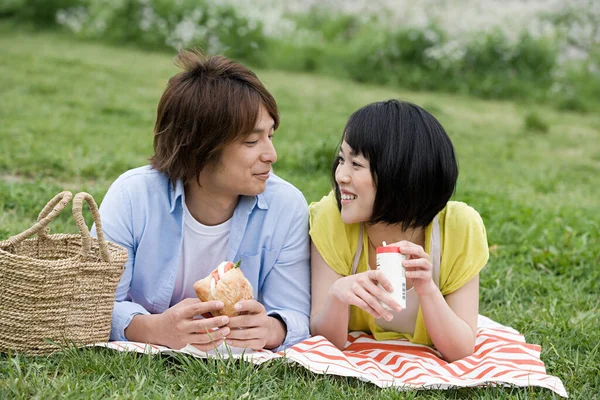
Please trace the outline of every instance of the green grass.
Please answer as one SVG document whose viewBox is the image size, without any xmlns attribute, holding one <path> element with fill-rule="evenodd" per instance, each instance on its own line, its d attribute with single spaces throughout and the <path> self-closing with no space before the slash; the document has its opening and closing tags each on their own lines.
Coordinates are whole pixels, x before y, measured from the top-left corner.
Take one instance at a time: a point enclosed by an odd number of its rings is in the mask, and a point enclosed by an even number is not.
<svg viewBox="0 0 600 400">
<path fill-rule="evenodd" d="M 600 116 L 591 112 L 584 115 L 510 102 L 494 102 L 437 93 L 415 93 L 382 87 L 360 85 L 317 76 L 267 71 L 256 71 L 279 102 L 282 122 L 275 139 L 279 157 L 275 170 L 302 190 L 308 201 L 316 201 L 330 190 L 327 166 L 349 113 L 368 102 L 396 97 L 422 104 L 441 120 L 456 145 L 461 171 L 455 199 L 468 202 L 483 215 L 492 249 L 489 265 L 482 271 L 480 312 L 523 333 L 529 342 L 540 344 L 548 372 L 561 378 L 572 398 L 594 399 L 600 390 L 600 299 L 600 220 L 598 213 L 600 178 Z M 156 104 L 169 76 L 176 71 L 170 56 L 73 40 L 56 33 L 31 33 L 0 23 L 0 240 L 22 231 L 33 223 L 44 204 L 59 190 L 89 191 L 99 203 L 112 181 L 125 170 L 145 164 L 152 151 L 152 129 Z M 0 355 L 0 398 L 195 398 L 371 398 L 465 398 L 556 398 L 549 390 L 535 389 L 488 388 L 400 393 L 353 379 L 313 374 L 300 367 L 276 361 L 257 367 L 240 361 L 205 361 L 184 357 L 152 357 L 118 353 L 100 349 L 70 350 L 48 357 Z M 52 225 L 53 232 L 77 232 L 67 212 Z M 546 132 L 528 128 L 527 117 L 533 114 L 548 127 Z"/>
</svg>

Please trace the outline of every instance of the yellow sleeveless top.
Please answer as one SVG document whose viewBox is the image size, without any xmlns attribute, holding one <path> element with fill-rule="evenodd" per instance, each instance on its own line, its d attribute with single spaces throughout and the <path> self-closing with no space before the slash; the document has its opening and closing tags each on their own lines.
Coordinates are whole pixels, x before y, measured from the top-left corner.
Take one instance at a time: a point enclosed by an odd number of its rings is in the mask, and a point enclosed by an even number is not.
<svg viewBox="0 0 600 400">
<path fill-rule="evenodd" d="M 474 278 L 487 263 L 489 255 L 485 226 L 478 212 L 464 203 L 451 200 L 439 214 L 441 255 L 439 287 L 443 296 L 455 291 Z M 342 276 L 350 275 L 354 257 L 357 250 L 359 235 L 359 223 L 345 224 L 342 220 L 336 201 L 333 191 L 319 201 L 310 205 L 310 237 L 326 263 L 337 273 Z M 358 307 L 350 306 L 349 331 L 364 331 L 370 333 L 378 340 L 390 340 L 404 337 L 413 342 L 431 345 L 432 341 L 428 335 L 420 307 L 413 334 L 389 331 L 385 331 L 376 324 L 372 316 Z M 357 272 L 368 271 L 368 236 L 363 236 L 363 250 L 359 260 Z M 425 251 L 430 254 L 431 223 L 425 229 Z"/>
</svg>

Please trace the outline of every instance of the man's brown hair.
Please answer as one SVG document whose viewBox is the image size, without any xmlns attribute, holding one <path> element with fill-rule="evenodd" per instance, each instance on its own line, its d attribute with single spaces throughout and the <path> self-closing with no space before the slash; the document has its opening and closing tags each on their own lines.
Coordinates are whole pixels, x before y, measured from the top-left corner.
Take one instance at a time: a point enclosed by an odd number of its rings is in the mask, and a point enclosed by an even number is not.
<svg viewBox="0 0 600 400">
<path fill-rule="evenodd" d="M 179 52 L 174 64 L 184 70 L 170 79 L 158 105 L 156 122 L 154 130 L 154 155 L 149 159 L 153 168 L 168 175 L 173 183 L 178 180 L 187 181 L 198 178 L 200 171 L 207 165 L 217 161 L 225 146 L 250 134 L 255 126 L 261 104 L 265 107 L 274 121 L 274 130 L 279 126 L 279 116 L 276 102 L 254 73 L 244 66 L 221 56 L 208 57 L 197 51 L 184 50 Z"/>
</svg>

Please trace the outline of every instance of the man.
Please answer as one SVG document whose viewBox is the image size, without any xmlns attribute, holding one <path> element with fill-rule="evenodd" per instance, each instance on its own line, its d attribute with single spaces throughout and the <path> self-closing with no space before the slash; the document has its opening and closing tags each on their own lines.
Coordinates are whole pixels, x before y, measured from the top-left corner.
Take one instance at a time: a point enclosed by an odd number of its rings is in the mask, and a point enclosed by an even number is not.
<svg viewBox="0 0 600 400">
<path fill-rule="evenodd" d="M 283 349 L 309 336 L 310 294 L 308 220 L 307 204 L 299 190 L 273 174 L 272 165 L 278 158 L 271 139 L 280 122 L 276 102 L 252 71 L 224 57 L 206 57 L 196 52 L 182 51 L 175 62 L 183 71 L 172 77 L 158 105 L 154 136 L 154 152 L 150 165 L 125 172 L 112 184 L 100 207 L 105 237 L 129 250 L 129 259 L 117 290 L 110 340 L 127 340 L 164 345 L 177 350 L 189 343 L 202 350 L 209 350 L 225 341 L 232 346 L 256 349 Z M 192 283 L 206 276 L 224 260 L 241 261 L 241 269 L 253 286 L 255 299 L 242 301 L 236 306 L 240 315 L 233 317 L 198 318 L 197 316 L 223 308 L 223 302 L 213 301 L 204 303 L 196 298 Z"/>
</svg>

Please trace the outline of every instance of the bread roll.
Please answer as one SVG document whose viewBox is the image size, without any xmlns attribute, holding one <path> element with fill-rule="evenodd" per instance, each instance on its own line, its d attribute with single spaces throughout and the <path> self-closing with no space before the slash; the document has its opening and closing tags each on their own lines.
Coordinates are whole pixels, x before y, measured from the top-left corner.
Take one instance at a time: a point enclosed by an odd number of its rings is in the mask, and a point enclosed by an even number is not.
<svg viewBox="0 0 600 400">
<path fill-rule="evenodd" d="M 240 262 L 235 264 L 229 261 L 222 263 L 205 278 L 196 282 L 193 287 L 199 299 L 204 302 L 215 300 L 223 301 L 224 305 L 223 310 L 217 310 L 212 312 L 213 316 L 222 316 L 220 315 L 234 316 L 238 315 L 233 306 L 239 301 L 253 298 L 253 289 L 250 283 L 245 277 L 242 271 L 239 267 Z"/>
</svg>

